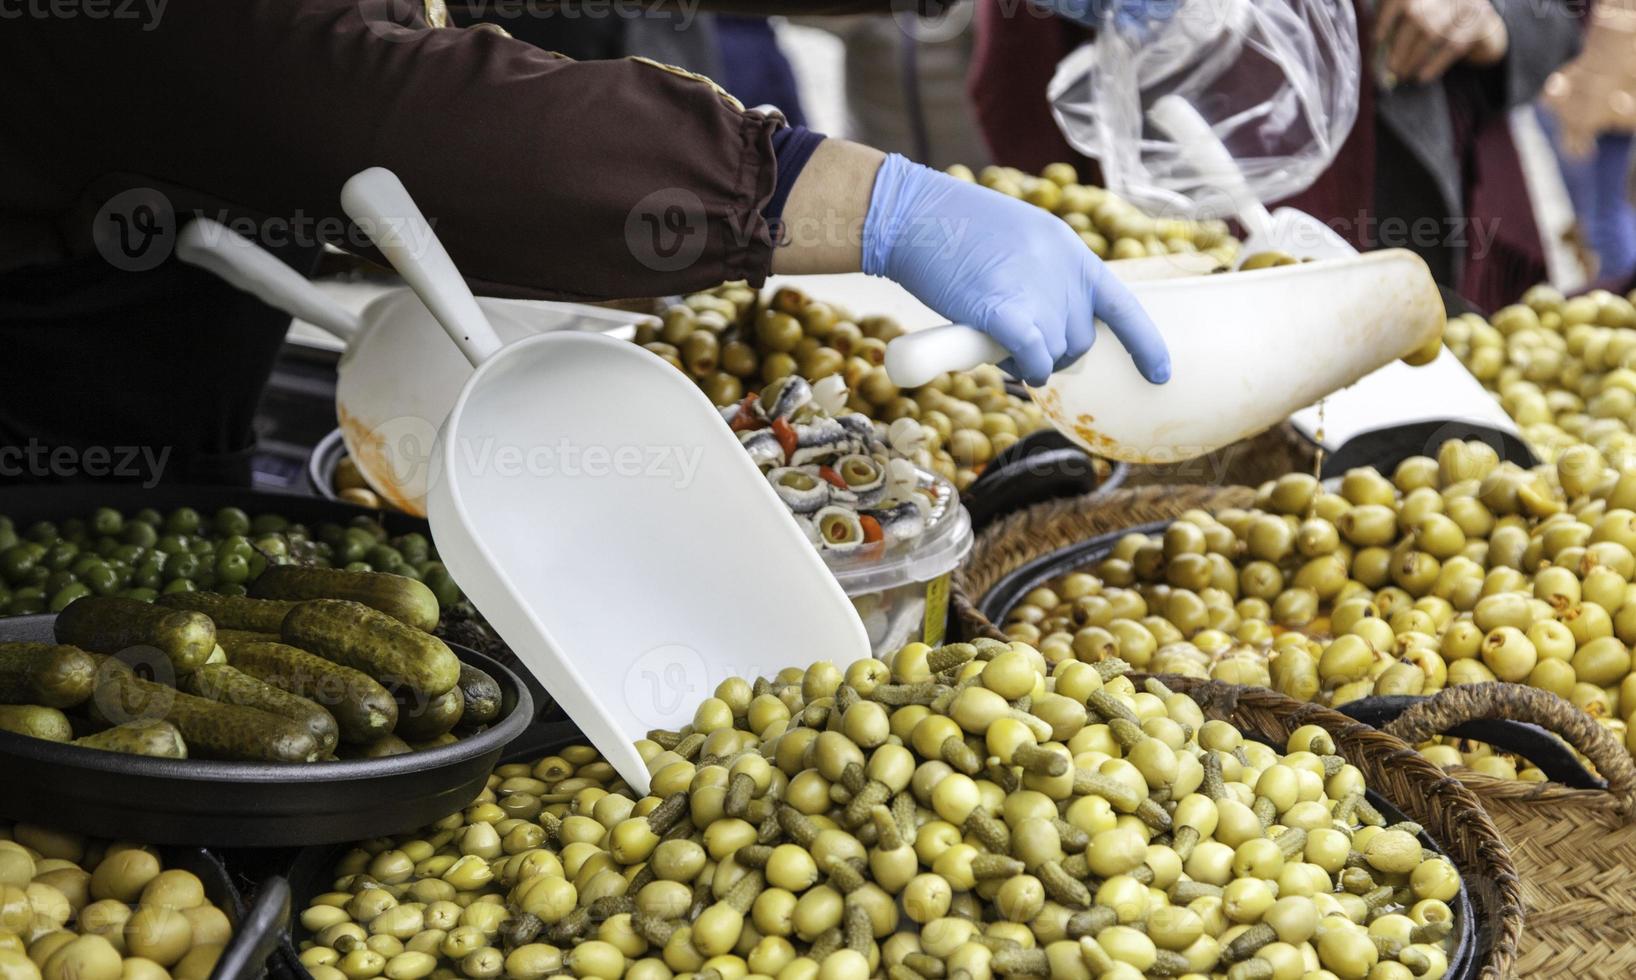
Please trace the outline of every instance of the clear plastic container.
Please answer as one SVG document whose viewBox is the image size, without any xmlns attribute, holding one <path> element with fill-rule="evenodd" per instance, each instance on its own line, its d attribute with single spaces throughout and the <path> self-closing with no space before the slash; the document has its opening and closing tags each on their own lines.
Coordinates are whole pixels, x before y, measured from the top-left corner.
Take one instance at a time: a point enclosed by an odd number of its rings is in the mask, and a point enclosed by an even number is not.
<svg viewBox="0 0 1636 980">
<path fill-rule="evenodd" d="M 920 486 L 934 497 L 925 531 L 915 540 L 878 554 L 858 552 L 844 554 L 824 553 L 826 563 L 856 608 L 864 624 L 876 657 L 895 651 L 910 642 L 921 641 L 934 645 L 943 643 L 947 617 L 950 574 L 971 549 L 974 539 L 970 519 L 952 484 L 922 470 Z"/>
</svg>

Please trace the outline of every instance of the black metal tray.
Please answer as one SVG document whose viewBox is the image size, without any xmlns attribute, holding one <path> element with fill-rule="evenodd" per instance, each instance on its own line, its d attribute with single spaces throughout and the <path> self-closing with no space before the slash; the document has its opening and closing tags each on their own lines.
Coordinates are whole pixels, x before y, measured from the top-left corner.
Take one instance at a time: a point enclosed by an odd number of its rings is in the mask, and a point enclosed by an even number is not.
<svg viewBox="0 0 1636 980">
<path fill-rule="evenodd" d="M 476 651 L 451 643 L 458 657 L 491 674 L 502 688 L 504 714 L 486 730 L 451 745 L 386 758 L 293 764 L 161 759 L 99 751 L 0 731 L 0 782 L 21 790 L 0 795 L 0 817 L 61 826 L 97 836 L 141 839 L 156 843 L 243 847 L 297 846 L 408 831 L 456 811 L 478 794 L 505 747 L 533 724 L 536 712 L 527 686 L 510 668 Z M 50 640 L 53 615 L 0 618 L 0 641 Z"/>
<path fill-rule="evenodd" d="M 223 862 L 213 852 L 197 847 L 162 848 L 161 857 L 164 867 L 189 871 L 201 880 L 206 897 L 226 915 L 233 928 L 233 935 L 217 962 L 210 980 L 257 980 L 267 972 L 271 955 L 276 951 L 289 923 L 291 906 L 291 893 L 287 879 L 274 875 L 258 885 L 251 900 L 247 901 Z"/>
<path fill-rule="evenodd" d="M 971 517 L 974 533 L 1012 513 L 1044 501 L 1095 494 L 1099 497 L 1111 492 L 1123 484 L 1130 472 L 1130 464 L 1109 460 L 1102 461 L 1111 468 L 1106 479 L 1099 479 L 1096 459 L 1055 429 L 1049 428 L 1029 434 L 995 456 L 961 497 Z"/>
</svg>

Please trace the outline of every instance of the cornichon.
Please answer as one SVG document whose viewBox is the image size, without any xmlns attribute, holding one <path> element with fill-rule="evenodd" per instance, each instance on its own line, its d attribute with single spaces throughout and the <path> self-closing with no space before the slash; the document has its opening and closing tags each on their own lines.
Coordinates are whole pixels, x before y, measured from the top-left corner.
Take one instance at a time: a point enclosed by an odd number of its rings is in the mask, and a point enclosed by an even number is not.
<svg viewBox="0 0 1636 980">
<path fill-rule="evenodd" d="M 494 678 L 479 668 L 462 662 L 460 670 L 458 685 L 462 693 L 464 706 L 461 720 L 467 725 L 486 724 L 498 718 L 502 708 L 502 690 Z"/>
<path fill-rule="evenodd" d="M 262 632 L 223 628 L 217 628 L 217 643 L 227 654 L 230 663 L 236 651 L 250 644 L 271 642 L 276 643 L 282 642 L 278 631 Z"/>
<path fill-rule="evenodd" d="M 371 743 L 392 731 L 398 719 L 398 707 L 392 696 L 383 686 L 363 672 L 330 661 L 292 646 L 275 642 L 254 642 L 233 647 L 230 656 L 231 665 L 241 671 L 281 689 L 319 704 L 332 714 L 338 725 L 340 740 L 349 743 Z"/>
<path fill-rule="evenodd" d="M 343 570 L 290 565 L 271 566 L 251 585 L 251 595 L 260 598 L 290 600 L 338 599 L 362 603 L 418 630 L 429 631 L 436 627 L 439 619 L 439 608 L 435 594 L 423 583 L 403 576 L 373 572 L 351 572 Z"/>
<path fill-rule="evenodd" d="M 0 644 L 0 704 L 19 705 L 38 705 L 50 708 L 73 708 L 89 698 L 93 690 L 96 665 L 90 654 L 71 646 L 20 642 Z"/>
<path fill-rule="evenodd" d="M 162 758 L 185 759 L 188 754 L 185 740 L 176 726 L 164 720 L 140 720 L 116 726 L 76 740 L 70 743 L 82 747 Z"/>
<path fill-rule="evenodd" d="M 414 751 L 412 747 L 396 734 L 389 734 L 369 743 L 344 745 L 337 754 L 343 759 L 379 758 L 408 753 Z"/>
<path fill-rule="evenodd" d="M 100 673 L 97 693 L 90 703 L 92 717 L 106 723 L 159 719 L 174 723 L 194 753 L 211 758 L 281 762 L 312 762 L 321 756 L 318 740 L 300 723 L 253 708 L 220 703 L 139 678 L 129 670 L 110 669 Z"/>
<path fill-rule="evenodd" d="M 322 599 L 299 603 L 286 617 L 281 633 L 285 642 L 335 662 L 361 670 L 390 687 L 403 686 L 428 697 L 438 697 L 456 686 L 459 679 L 460 661 L 440 639 L 361 603 L 346 600 Z"/>
<path fill-rule="evenodd" d="M 462 720 L 465 702 L 462 690 L 457 686 L 434 698 L 425 698 L 408 691 L 398 697 L 399 717 L 393 733 L 409 742 L 425 741 L 450 731 Z"/>
<path fill-rule="evenodd" d="M 51 741 L 66 742 L 73 738 L 72 726 L 68 718 L 58 709 L 34 704 L 0 704 L 0 730 Z"/>
<path fill-rule="evenodd" d="M 219 631 L 227 629 L 268 633 L 277 633 L 284 617 L 293 606 L 293 601 L 273 599 L 259 599 L 242 596 L 229 596 L 197 591 L 161 594 L 154 603 L 168 608 L 196 611 L 208 615 Z"/>
<path fill-rule="evenodd" d="M 207 664 L 182 680 L 181 689 L 212 701 L 256 709 L 298 722 L 317 740 L 321 755 L 327 755 L 333 751 L 338 740 L 338 725 L 333 715 L 320 705 L 304 697 L 287 691 L 226 664 Z"/>
<path fill-rule="evenodd" d="M 178 674 L 190 672 L 206 662 L 216 648 L 215 626 L 207 615 L 193 611 L 169 609 L 122 597 L 92 595 L 74 601 L 59 614 L 54 625 L 56 640 L 91 652 L 113 655 L 134 647 L 151 646 L 165 654 Z"/>
</svg>

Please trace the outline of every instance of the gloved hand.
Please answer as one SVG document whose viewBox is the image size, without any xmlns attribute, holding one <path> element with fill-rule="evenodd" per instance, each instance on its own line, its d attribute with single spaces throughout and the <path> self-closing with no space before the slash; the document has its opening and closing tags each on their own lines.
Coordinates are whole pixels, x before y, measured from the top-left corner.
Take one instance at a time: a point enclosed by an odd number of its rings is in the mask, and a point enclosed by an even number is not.
<svg viewBox="0 0 1636 980">
<path fill-rule="evenodd" d="M 941 316 L 978 329 L 1003 345 L 1013 356 L 999 366 L 1032 385 L 1043 384 L 1054 370 L 1068 366 L 1092 346 L 1096 330 L 1093 316 L 1108 324 L 1146 379 L 1157 384 L 1170 379 L 1170 357 L 1161 336 L 1135 299 L 1066 223 L 1042 209 L 974 184 L 952 177 L 888 154 L 876 177 L 864 224 L 862 270 L 895 280 Z"/>
</svg>

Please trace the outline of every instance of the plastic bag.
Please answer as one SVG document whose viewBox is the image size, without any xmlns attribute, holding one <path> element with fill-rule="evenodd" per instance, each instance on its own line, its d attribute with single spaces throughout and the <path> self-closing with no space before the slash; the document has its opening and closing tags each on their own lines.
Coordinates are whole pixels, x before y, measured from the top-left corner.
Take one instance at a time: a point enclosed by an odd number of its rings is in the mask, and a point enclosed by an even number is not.
<svg viewBox="0 0 1636 980">
<path fill-rule="evenodd" d="M 1234 201 L 1192 163 L 1181 145 L 1147 117 L 1147 109 L 1161 97 L 1174 94 L 1191 102 L 1234 158 L 1254 196 L 1266 203 L 1304 191 L 1332 161 L 1356 119 L 1360 76 L 1360 59 L 1355 16 L 1350 0 L 1123 0 L 1096 37 L 1061 61 L 1048 91 L 1056 120 L 1071 146 L 1100 161 L 1107 186 L 1153 213 L 1182 217 L 1223 218 L 1235 215 Z"/>
</svg>

